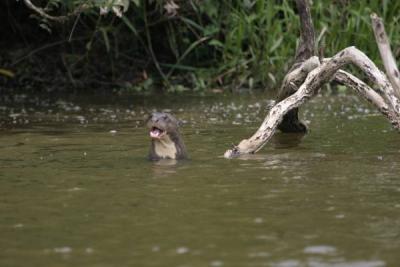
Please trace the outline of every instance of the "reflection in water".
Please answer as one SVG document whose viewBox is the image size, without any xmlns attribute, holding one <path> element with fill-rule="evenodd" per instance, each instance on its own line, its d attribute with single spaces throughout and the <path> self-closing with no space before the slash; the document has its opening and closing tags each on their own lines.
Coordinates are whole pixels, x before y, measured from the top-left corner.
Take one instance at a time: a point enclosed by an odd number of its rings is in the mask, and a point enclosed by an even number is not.
<svg viewBox="0 0 400 267">
<path fill-rule="evenodd" d="M 154 164 L 154 166 L 176 166 L 178 164 L 178 160 L 172 159 L 161 159 L 156 161 L 152 161 Z"/>
<path fill-rule="evenodd" d="M 178 161 L 174 159 L 163 159 L 156 161 L 152 161 L 152 169 L 153 177 L 166 177 L 171 175 L 176 174 L 177 170 Z"/>
<path fill-rule="evenodd" d="M 271 141 L 272 145 L 276 148 L 278 149 L 289 148 L 294 148 L 300 145 L 305 135 L 306 134 L 300 133 L 276 133 L 273 137 Z"/>
<path fill-rule="evenodd" d="M 180 98 L 174 94 L 173 98 L 124 98 L 114 103 L 109 99 L 96 103 L 83 103 L 81 98 L 34 106 L 28 103 L 1 103 L 0 117 L 12 126 L 0 133 L 0 266 L 26 266 L 26 262 L 33 266 L 194 266 L 280 266 L 363 267 L 398 266 L 400 243 L 400 194 L 399 164 L 400 137 L 382 117 L 358 112 L 364 106 L 345 96 L 315 98 L 303 111 L 302 117 L 310 121 L 311 132 L 305 136 L 278 133 L 259 153 L 229 160 L 220 157 L 228 146 L 246 137 L 256 129 L 265 114 L 263 96 L 226 96 L 202 98 Z M 182 130 L 191 156 L 191 161 L 162 160 L 155 162 L 145 160 L 148 149 L 148 137 L 143 129 L 142 117 L 152 109 L 168 109 L 186 122 Z M 324 112 L 329 105 L 330 113 Z"/>
</svg>

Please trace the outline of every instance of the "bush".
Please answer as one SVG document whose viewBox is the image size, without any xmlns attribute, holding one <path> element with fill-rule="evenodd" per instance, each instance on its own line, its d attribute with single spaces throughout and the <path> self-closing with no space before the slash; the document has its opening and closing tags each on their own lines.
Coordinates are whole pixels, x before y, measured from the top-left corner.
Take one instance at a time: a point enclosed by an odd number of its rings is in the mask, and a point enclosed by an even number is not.
<svg viewBox="0 0 400 267">
<path fill-rule="evenodd" d="M 137 90 L 147 90 L 161 83 L 169 91 L 203 90 L 217 86 L 232 89 L 230 90 L 274 87 L 285 71 L 294 55 L 299 35 L 299 21 L 295 12 L 294 1 L 282 0 L 184 0 L 122 0 L 114 1 L 88 0 L 48 1 L 37 2 L 37 6 L 46 5 L 46 12 L 55 16 L 68 15 L 85 5 L 84 12 L 78 17 L 73 15 L 66 24 L 61 24 L 37 15 L 38 25 L 56 36 L 52 41 L 68 39 L 72 41 L 59 48 L 65 55 L 63 60 L 71 80 L 88 81 L 92 80 L 108 82 Z M 399 20 L 400 2 L 395 0 L 381 1 L 371 1 L 365 0 L 355 1 L 341 0 L 333 1 L 313 0 L 312 10 L 319 53 L 326 56 L 331 56 L 339 50 L 353 44 L 365 52 L 372 59 L 379 63 L 379 55 L 374 39 L 369 17 L 370 13 L 375 12 L 384 19 L 388 35 L 392 42 L 395 57 L 400 58 L 400 41 Z M 108 15 L 100 15 L 100 7 L 104 13 L 109 11 Z"/>
</svg>

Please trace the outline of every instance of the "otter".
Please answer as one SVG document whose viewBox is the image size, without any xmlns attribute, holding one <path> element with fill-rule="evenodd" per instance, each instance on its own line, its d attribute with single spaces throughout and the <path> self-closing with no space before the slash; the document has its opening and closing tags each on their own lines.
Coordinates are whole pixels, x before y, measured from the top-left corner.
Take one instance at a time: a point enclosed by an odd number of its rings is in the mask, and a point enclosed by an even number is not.
<svg viewBox="0 0 400 267">
<path fill-rule="evenodd" d="M 155 112 L 148 117 L 147 126 L 149 130 L 149 134 L 151 138 L 151 143 L 149 155 L 149 160 L 172 159 L 185 159 L 188 157 L 184 143 L 179 131 L 180 122 L 173 116 L 171 114 L 162 112 Z"/>
</svg>

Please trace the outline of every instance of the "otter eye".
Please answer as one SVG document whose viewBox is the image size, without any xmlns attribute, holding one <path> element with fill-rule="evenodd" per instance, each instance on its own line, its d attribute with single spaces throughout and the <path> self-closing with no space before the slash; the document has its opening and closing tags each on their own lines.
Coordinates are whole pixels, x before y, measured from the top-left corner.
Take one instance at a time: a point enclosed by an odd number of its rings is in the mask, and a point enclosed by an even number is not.
<svg viewBox="0 0 400 267">
<path fill-rule="evenodd" d="M 169 120 L 168 116 L 166 115 L 164 115 L 163 118 L 165 120 Z"/>
</svg>

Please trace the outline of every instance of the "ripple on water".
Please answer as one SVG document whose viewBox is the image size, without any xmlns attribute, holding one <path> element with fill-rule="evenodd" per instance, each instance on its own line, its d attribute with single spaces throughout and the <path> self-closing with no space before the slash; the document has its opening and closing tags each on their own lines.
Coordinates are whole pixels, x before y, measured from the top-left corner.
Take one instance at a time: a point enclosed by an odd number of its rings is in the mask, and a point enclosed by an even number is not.
<svg viewBox="0 0 400 267">
<path fill-rule="evenodd" d="M 176 253 L 179 254 L 185 254 L 189 252 L 189 248 L 185 247 L 179 247 L 176 249 Z"/>
<path fill-rule="evenodd" d="M 211 267 L 219 267 L 224 265 L 222 261 L 218 260 L 213 260 L 215 261 L 211 261 L 210 264 Z"/>
<path fill-rule="evenodd" d="M 307 254 L 332 254 L 336 252 L 336 248 L 332 246 L 324 245 L 317 245 L 315 246 L 309 246 L 305 248 L 304 248 L 303 252 Z"/>
<path fill-rule="evenodd" d="M 53 249 L 54 252 L 57 253 L 63 254 L 67 254 L 72 252 L 72 248 L 67 246 L 63 247 L 58 247 Z"/>
<path fill-rule="evenodd" d="M 384 118 L 376 117 L 357 103 L 352 109 L 346 108 L 354 99 L 335 97 L 315 98 L 313 104 L 303 108 L 301 117 L 310 123 L 310 133 L 303 137 L 283 134 L 276 134 L 267 146 L 257 154 L 244 156 L 230 161 L 218 158 L 229 145 L 249 136 L 259 126 L 265 115 L 266 102 L 255 98 L 245 99 L 235 96 L 230 99 L 196 99 L 179 101 L 176 96 L 163 103 L 147 101 L 139 98 L 128 104 L 126 99 L 112 103 L 108 100 L 101 103 L 76 101 L 44 102 L 39 97 L 36 106 L 17 104 L 13 101 L 0 105 L 0 126 L 12 124 L 0 134 L 0 196 L 0 226 L 6 226 L 6 230 L 1 232 L 0 247 L 0 266 L 25 265 L 27 255 L 37 254 L 35 266 L 60 265 L 59 258 L 74 258 L 76 266 L 105 264 L 124 267 L 123 259 L 129 257 L 132 262 L 139 260 L 161 266 L 166 265 L 166 258 L 178 261 L 190 259 L 185 266 L 239 266 L 261 266 L 368 267 L 397 266 L 399 208 L 399 138 Z M 149 143 L 142 125 L 147 113 L 164 109 L 173 113 L 187 124 L 182 129 L 192 160 L 181 165 L 171 160 L 152 162 L 144 160 Z M 104 240 L 99 248 L 76 247 L 72 244 L 91 244 L 94 240 Z M 314 240 L 339 236 L 334 247 Z M 133 245 L 143 254 L 125 250 L 121 245 Z M 103 262 L 105 254 L 100 251 L 113 251 L 109 262 Z M 361 244 L 366 246 L 364 251 L 348 249 Z M 73 228 L 74 236 L 68 230 L 78 222 L 84 222 Z M 298 247 L 306 240 L 312 245 Z M 171 261 L 169 266 L 184 266 Z M 285 233 L 296 233 L 287 239 Z M 19 249 L 27 247 L 28 254 Z M 79 257 L 91 253 L 91 257 Z"/>
<path fill-rule="evenodd" d="M 276 267 L 301 267 L 305 266 L 310 267 L 382 267 L 386 266 L 385 262 L 381 261 L 360 261 L 338 262 L 326 262 L 314 260 L 308 260 L 304 262 L 303 261 L 295 260 L 283 260 L 285 261 L 276 262 L 269 265 L 269 266 Z"/>
</svg>

